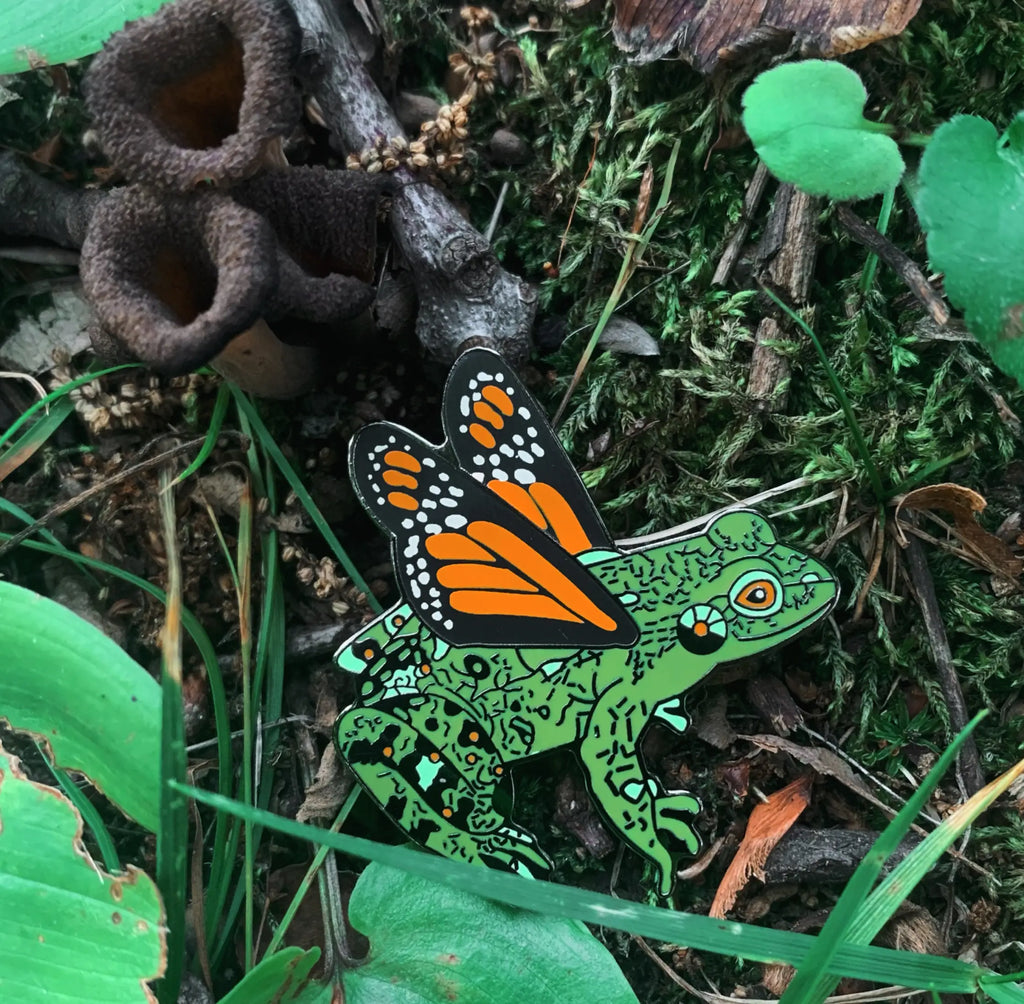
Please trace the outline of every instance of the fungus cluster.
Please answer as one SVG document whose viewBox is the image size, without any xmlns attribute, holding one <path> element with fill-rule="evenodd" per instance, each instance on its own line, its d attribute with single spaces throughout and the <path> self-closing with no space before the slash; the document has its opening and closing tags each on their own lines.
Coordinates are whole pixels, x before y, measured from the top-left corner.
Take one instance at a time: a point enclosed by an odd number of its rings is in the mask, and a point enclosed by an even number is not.
<svg viewBox="0 0 1024 1004">
<path fill-rule="evenodd" d="M 92 339 L 99 350 L 137 358 L 165 373 L 181 373 L 207 362 L 258 395 L 288 397 L 307 389 L 317 375 L 317 354 L 311 346 L 282 340 L 289 320 L 336 327 L 356 317 L 371 303 L 377 203 L 393 179 L 352 172 L 287 167 L 282 143 L 298 123 L 302 100 L 293 76 L 301 36 L 290 7 L 281 0 L 176 0 L 111 37 L 88 70 L 85 95 L 102 146 L 129 184 L 111 194 L 93 213 L 82 249 L 81 279 L 98 321 Z M 268 323 L 281 327 L 277 338 Z"/>
</svg>

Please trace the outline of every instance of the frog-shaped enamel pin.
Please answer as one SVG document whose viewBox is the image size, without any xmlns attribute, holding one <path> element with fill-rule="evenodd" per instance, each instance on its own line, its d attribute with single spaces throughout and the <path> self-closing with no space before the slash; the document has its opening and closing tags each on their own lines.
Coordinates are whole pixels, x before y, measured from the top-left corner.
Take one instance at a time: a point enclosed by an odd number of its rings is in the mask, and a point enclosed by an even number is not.
<svg viewBox="0 0 1024 1004">
<path fill-rule="evenodd" d="M 661 894 L 670 893 L 674 873 L 672 854 L 658 836 L 662 831 L 695 852 L 699 840 L 685 818 L 700 810 L 695 796 L 666 789 L 645 769 L 639 747 L 644 728 L 655 717 L 681 733 L 687 725 L 680 697 L 719 663 L 753 655 L 787 641 L 828 613 L 839 594 L 835 577 L 812 557 L 777 541 L 768 522 L 754 511 L 727 511 L 696 533 L 671 535 L 632 550 L 617 547 L 538 405 L 498 354 L 477 347 L 461 355 L 450 373 L 442 403 L 446 443 L 439 447 L 390 422 L 366 426 L 351 441 L 349 470 L 362 504 L 389 535 L 403 599 L 338 649 L 337 664 L 362 679 L 359 697 L 337 720 L 337 746 L 362 785 L 402 830 L 424 847 L 456 859 L 531 875 L 551 867 L 533 834 L 515 823 L 494 798 L 515 762 L 563 746 L 575 750 L 596 803 L 615 832 L 657 868 Z"/>
</svg>

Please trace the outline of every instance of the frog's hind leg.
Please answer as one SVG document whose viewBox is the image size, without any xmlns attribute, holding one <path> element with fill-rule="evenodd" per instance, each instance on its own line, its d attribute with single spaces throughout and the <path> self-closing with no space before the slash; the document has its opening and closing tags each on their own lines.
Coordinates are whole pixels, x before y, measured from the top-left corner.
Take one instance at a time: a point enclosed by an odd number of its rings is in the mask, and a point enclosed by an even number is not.
<svg viewBox="0 0 1024 1004">
<path fill-rule="evenodd" d="M 461 703 L 440 695 L 420 695 L 384 702 L 372 708 L 353 707 L 340 716 L 336 730 L 340 752 L 362 784 L 397 825 L 417 842 L 445 856 L 529 875 L 550 870 L 550 861 L 538 847 L 533 835 L 510 820 L 494 806 L 494 794 L 506 771 L 488 733 Z"/>
</svg>

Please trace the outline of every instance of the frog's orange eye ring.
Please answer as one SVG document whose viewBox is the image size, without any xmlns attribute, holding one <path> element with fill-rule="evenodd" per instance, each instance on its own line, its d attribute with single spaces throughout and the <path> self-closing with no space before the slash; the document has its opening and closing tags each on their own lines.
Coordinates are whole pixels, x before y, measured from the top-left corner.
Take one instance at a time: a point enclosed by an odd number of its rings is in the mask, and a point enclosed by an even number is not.
<svg viewBox="0 0 1024 1004">
<path fill-rule="evenodd" d="M 747 616 L 762 617 L 772 615 L 781 609 L 783 601 L 783 589 L 778 579 L 770 573 L 763 571 L 751 571 L 740 576 L 729 590 L 729 601 L 736 611 Z"/>
</svg>

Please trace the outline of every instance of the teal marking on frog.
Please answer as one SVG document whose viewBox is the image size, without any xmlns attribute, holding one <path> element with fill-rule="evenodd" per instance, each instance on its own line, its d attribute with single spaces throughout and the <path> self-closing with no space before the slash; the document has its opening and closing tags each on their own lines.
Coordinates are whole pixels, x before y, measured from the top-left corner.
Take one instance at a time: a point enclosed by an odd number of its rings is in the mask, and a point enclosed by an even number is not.
<svg viewBox="0 0 1024 1004">
<path fill-rule="evenodd" d="M 839 595 L 835 577 L 813 558 L 777 540 L 768 522 L 756 512 L 738 510 L 719 515 L 698 532 L 667 537 L 635 551 L 617 548 L 538 406 L 498 355 L 484 349 L 472 349 L 457 360 L 446 386 L 442 413 L 448 441 L 440 448 L 388 422 L 367 426 L 354 438 L 349 455 L 353 482 L 364 506 L 391 538 L 395 567 L 404 599 L 339 648 L 338 666 L 363 678 L 359 700 L 337 720 L 338 749 L 368 793 L 409 837 L 439 854 L 531 875 L 551 867 L 533 834 L 513 822 L 495 796 L 509 781 L 509 768 L 520 760 L 564 746 L 575 750 L 597 805 L 615 832 L 656 867 L 663 896 L 672 891 L 673 855 L 661 834 L 696 852 L 700 841 L 685 818 L 699 811 L 699 801 L 686 791 L 666 791 L 645 767 L 639 749 L 642 733 L 653 717 L 682 733 L 687 724 L 681 697 L 718 664 L 775 648 L 827 615 Z"/>
</svg>

